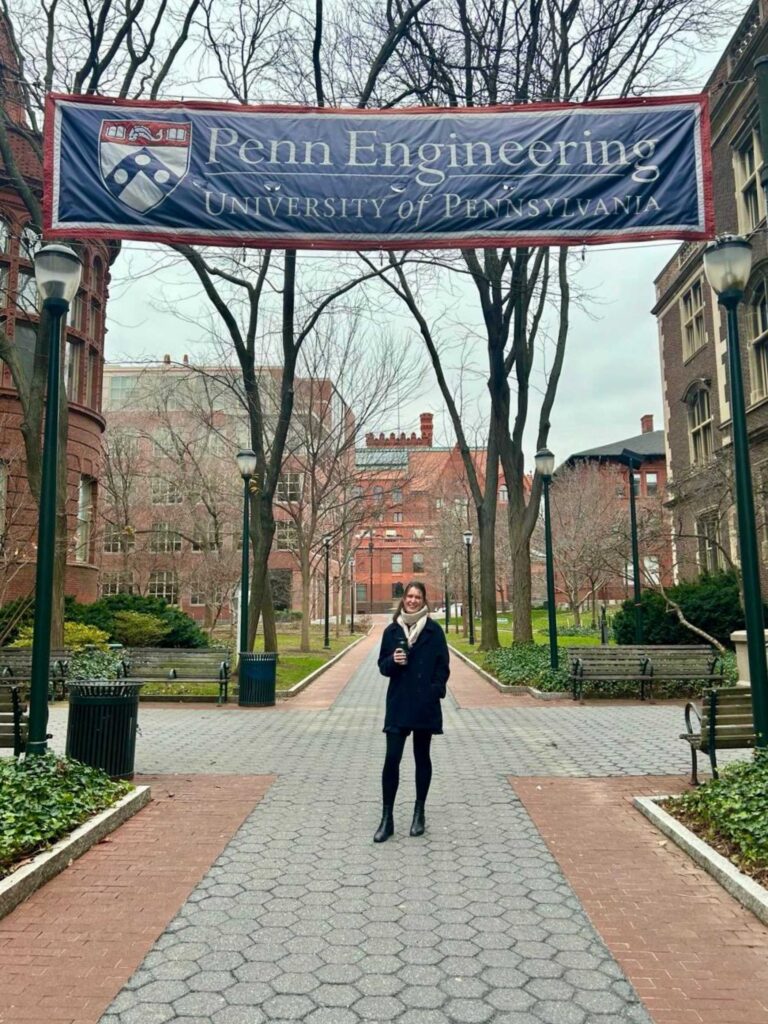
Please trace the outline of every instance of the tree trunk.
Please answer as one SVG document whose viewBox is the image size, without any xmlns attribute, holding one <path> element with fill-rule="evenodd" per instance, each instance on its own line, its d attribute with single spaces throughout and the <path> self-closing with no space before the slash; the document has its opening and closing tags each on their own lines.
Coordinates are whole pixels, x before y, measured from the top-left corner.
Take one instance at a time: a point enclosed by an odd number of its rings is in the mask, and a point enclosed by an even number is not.
<svg viewBox="0 0 768 1024">
<path fill-rule="evenodd" d="M 510 539 L 512 577 L 511 582 L 511 601 L 513 620 L 513 643 L 529 643 L 533 641 L 531 609 L 531 565 L 529 537 L 520 518 L 515 518 L 510 511 L 509 533 Z M 510 487 L 510 498 L 513 491 Z"/>
<path fill-rule="evenodd" d="M 267 572 L 265 583 L 262 607 L 262 626 L 264 637 L 264 651 L 277 652 L 278 648 L 277 635 L 274 606 L 272 596 L 271 581 Z"/>
<path fill-rule="evenodd" d="M 310 606 L 311 572 L 309 553 L 303 546 L 300 554 L 301 592 L 301 626 L 300 651 L 305 653 L 310 651 L 310 619 L 311 615 Z"/>
<path fill-rule="evenodd" d="M 496 614 L 496 581 L 495 548 L 496 510 L 495 502 L 486 500 L 477 511 L 479 534 L 480 590 L 481 627 L 480 650 L 491 650 L 499 647 L 498 628 Z"/>
</svg>

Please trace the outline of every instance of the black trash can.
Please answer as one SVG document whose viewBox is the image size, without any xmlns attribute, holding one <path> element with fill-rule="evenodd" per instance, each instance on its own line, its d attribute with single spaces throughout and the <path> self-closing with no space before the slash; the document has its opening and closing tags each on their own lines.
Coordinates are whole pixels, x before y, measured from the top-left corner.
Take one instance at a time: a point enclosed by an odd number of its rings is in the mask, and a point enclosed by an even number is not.
<svg viewBox="0 0 768 1024">
<path fill-rule="evenodd" d="M 102 680 L 90 681 L 74 680 L 69 683 L 69 710 L 66 746 L 66 755 L 90 766 L 102 769 L 114 779 L 133 779 L 139 695 L 143 683 L 122 680 L 112 681 Z"/>
<path fill-rule="evenodd" d="M 273 652 L 261 652 L 257 653 L 241 653 L 238 670 L 239 677 L 238 696 L 238 705 L 247 707 L 264 706 L 270 706 L 275 704 L 277 654 Z"/>
</svg>

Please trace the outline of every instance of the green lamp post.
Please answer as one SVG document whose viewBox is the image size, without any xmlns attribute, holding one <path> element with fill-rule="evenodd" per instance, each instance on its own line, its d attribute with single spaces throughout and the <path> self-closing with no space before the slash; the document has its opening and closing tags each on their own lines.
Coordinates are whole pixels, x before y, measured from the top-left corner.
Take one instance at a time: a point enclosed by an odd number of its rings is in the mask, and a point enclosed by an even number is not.
<svg viewBox="0 0 768 1024">
<path fill-rule="evenodd" d="M 535 456 L 535 464 L 536 470 L 541 477 L 543 485 L 544 509 L 546 576 L 550 658 L 550 663 L 552 670 L 558 670 L 559 660 L 557 639 L 556 598 L 554 576 L 549 488 L 555 465 L 555 457 L 549 449 L 545 448 L 538 451 Z"/>
<path fill-rule="evenodd" d="M 240 451 L 236 457 L 237 466 L 244 483 L 242 547 L 241 580 L 240 621 L 240 652 L 245 653 L 249 652 L 248 631 L 249 599 L 249 585 L 250 525 L 250 482 L 257 470 L 257 456 L 251 449 Z"/>
<path fill-rule="evenodd" d="M 448 560 L 444 560 L 442 564 L 444 576 L 445 617 L 445 630 L 447 635 L 449 631 L 450 621 L 449 595 L 448 584 L 448 573 L 450 564 Z"/>
<path fill-rule="evenodd" d="M 765 628 L 761 593 L 760 566 L 749 450 L 739 337 L 737 306 L 743 297 L 751 272 L 751 246 L 747 240 L 738 236 L 724 235 L 708 245 L 703 258 L 705 274 L 727 315 L 727 343 L 736 500 L 740 558 L 743 586 L 747 647 L 756 742 L 757 747 L 768 747 L 768 669 L 766 661 Z"/>
<path fill-rule="evenodd" d="M 473 602 L 472 579 L 472 567 L 471 552 L 473 540 L 473 533 L 468 530 L 463 532 L 463 540 L 466 547 L 467 557 L 467 578 L 468 576 L 467 589 L 468 619 L 468 641 L 470 645 L 474 645 L 474 621 Z"/>
<path fill-rule="evenodd" d="M 56 530 L 56 505 L 61 343 L 62 326 L 80 283 L 82 265 L 79 256 L 67 246 L 52 243 L 39 249 L 34 259 L 36 283 L 49 319 L 49 343 L 46 403 L 40 493 L 35 593 L 34 634 L 31 671 L 27 754 L 44 754 L 47 747 L 48 694 Z"/>
<path fill-rule="evenodd" d="M 332 539 L 330 535 L 327 534 L 322 537 L 324 552 L 324 649 L 330 649 L 330 636 L 329 632 L 330 618 L 330 580 L 329 576 L 330 566 L 330 550 Z"/>
</svg>

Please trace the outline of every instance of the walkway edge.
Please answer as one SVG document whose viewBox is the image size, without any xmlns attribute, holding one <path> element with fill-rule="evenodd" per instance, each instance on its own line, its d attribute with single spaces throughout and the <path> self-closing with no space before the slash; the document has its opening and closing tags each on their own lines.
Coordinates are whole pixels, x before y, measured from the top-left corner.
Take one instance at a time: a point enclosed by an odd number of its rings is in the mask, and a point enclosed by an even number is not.
<svg viewBox="0 0 768 1024">
<path fill-rule="evenodd" d="M 572 695 L 564 691 L 555 691 L 549 692 L 541 691 L 531 686 L 503 684 L 491 674 L 481 668 L 463 653 L 449 643 L 449 650 L 469 666 L 486 681 L 496 688 L 499 692 L 515 695 L 527 694 L 537 699 L 544 700 L 554 700 L 567 698 Z"/>
<path fill-rule="evenodd" d="M 367 633 L 363 634 L 356 640 L 347 646 L 330 660 L 322 665 L 292 687 L 286 690 L 279 691 L 279 695 L 280 699 L 289 699 L 296 695 L 313 682 L 371 634 L 373 627 L 372 625 Z"/>
<path fill-rule="evenodd" d="M 737 868 L 729 861 L 658 805 L 658 801 L 668 799 L 663 796 L 633 798 L 633 804 L 640 812 L 718 882 L 726 891 L 764 923 L 768 926 L 768 890 Z"/>
<path fill-rule="evenodd" d="M 0 881 L 0 920 L 48 881 L 61 872 L 94 845 L 116 829 L 151 801 L 151 790 L 149 786 L 139 786 L 115 804 L 88 821 L 60 840 L 51 849 L 34 856 L 30 862 Z"/>
</svg>

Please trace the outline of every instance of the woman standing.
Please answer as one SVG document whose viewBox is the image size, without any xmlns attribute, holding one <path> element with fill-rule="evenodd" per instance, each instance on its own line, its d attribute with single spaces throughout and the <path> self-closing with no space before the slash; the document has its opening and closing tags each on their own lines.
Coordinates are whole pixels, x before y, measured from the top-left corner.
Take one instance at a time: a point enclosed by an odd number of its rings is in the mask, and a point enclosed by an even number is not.
<svg viewBox="0 0 768 1024">
<path fill-rule="evenodd" d="M 374 836 L 374 842 L 385 842 L 394 832 L 393 807 L 399 782 L 399 768 L 407 737 L 412 733 L 416 775 L 416 798 L 410 836 L 421 836 L 425 828 L 425 804 L 432 774 L 430 747 L 432 735 L 443 733 L 440 700 L 446 696 L 446 683 L 450 674 L 447 642 L 442 628 L 430 618 L 425 586 L 420 580 L 408 584 L 391 623 L 384 631 L 378 662 L 380 672 L 390 678 L 387 694 L 384 730 L 387 744 L 385 761 L 382 775 L 383 813 L 380 825 Z"/>
</svg>

